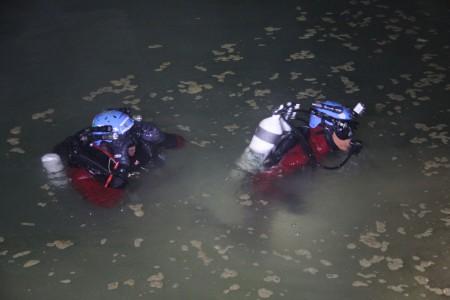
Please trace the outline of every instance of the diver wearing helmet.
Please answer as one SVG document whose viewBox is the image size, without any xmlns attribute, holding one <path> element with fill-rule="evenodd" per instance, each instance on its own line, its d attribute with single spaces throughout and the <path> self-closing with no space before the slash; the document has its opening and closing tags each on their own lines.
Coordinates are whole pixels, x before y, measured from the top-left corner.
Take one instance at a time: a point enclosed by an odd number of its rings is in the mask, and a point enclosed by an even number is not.
<svg viewBox="0 0 450 300">
<path fill-rule="evenodd" d="M 129 178 L 132 174 L 150 163 L 157 164 L 162 163 L 161 149 L 175 148 L 180 147 L 184 144 L 184 140 L 181 136 L 163 132 L 155 125 L 149 122 L 143 122 L 141 116 L 132 116 L 128 108 L 106 110 L 96 115 L 92 122 L 92 126 L 84 129 L 69 137 L 55 147 L 55 152 L 61 156 L 71 168 L 81 169 L 87 172 L 105 188 L 123 188 L 127 183 Z M 77 179 L 86 177 L 84 173 Z"/>
<path fill-rule="evenodd" d="M 300 110 L 300 105 L 289 102 L 278 107 L 271 116 L 261 121 L 250 143 L 237 163 L 238 168 L 246 173 L 254 174 L 253 181 L 260 186 L 268 186 L 272 180 L 292 173 L 308 164 L 321 166 L 327 169 L 336 169 L 342 167 L 350 158 L 354 154 L 358 154 L 362 147 L 362 143 L 354 139 L 354 133 L 358 123 L 356 118 L 364 112 L 364 107 L 360 102 L 352 110 L 334 101 L 314 102 L 309 110 Z M 342 151 L 347 153 L 347 157 L 339 164 L 335 166 L 325 166 L 320 162 L 332 151 Z M 309 120 L 301 119 L 302 114 L 308 116 Z"/>
</svg>

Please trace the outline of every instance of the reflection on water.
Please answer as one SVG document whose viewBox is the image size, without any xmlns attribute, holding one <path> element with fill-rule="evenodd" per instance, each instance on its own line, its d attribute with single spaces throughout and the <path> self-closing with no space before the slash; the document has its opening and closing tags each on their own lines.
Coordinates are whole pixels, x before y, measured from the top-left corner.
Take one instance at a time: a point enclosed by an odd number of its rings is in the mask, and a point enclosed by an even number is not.
<svg viewBox="0 0 450 300">
<path fill-rule="evenodd" d="M 74 3 L 51 11 L 62 13 L 53 23 L 13 6 L 8 7 L 18 20 L 7 19 L 7 33 L 3 33 L 2 47 L 14 53 L 1 72 L 3 87 L 1 96 L 10 107 L 1 126 L 5 137 L 0 175 L 3 191 L 0 220 L 0 295 L 2 299 L 131 299 L 145 297 L 161 299 L 269 299 L 337 299 L 399 299 L 438 299 L 450 296 L 449 228 L 450 224 L 448 136 L 448 47 L 448 3 L 435 3 L 443 9 L 417 3 L 405 6 L 377 1 L 353 1 L 322 7 L 313 3 L 249 3 L 211 3 L 152 7 L 145 2 L 137 6 L 87 7 Z M 40 157 L 66 136 L 87 125 L 94 114 L 104 108 L 127 105 L 167 131 L 180 133 L 188 139 L 188 146 L 180 151 L 168 151 L 166 166 L 146 173 L 129 187 L 122 202 L 112 209 L 97 208 L 81 198 L 72 188 L 52 186 L 40 166 Z M 257 193 L 245 179 L 236 180 L 228 176 L 248 143 L 256 125 L 275 106 L 292 99 L 308 106 L 314 99 L 330 97 L 350 105 L 362 100 L 369 107 L 358 132 L 367 147 L 340 170 L 309 169 L 277 182 L 274 193 Z"/>
</svg>

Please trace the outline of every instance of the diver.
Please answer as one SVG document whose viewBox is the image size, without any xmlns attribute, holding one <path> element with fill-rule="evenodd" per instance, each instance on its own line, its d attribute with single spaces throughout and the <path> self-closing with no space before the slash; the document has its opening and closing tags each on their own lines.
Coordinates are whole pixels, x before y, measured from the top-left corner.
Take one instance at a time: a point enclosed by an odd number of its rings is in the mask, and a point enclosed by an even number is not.
<svg viewBox="0 0 450 300">
<path fill-rule="evenodd" d="M 236 164 L 240 173 L 252 174 L 253 182 L 261 188 L 270 187 L 273 180 L 293 173 L 297 170 L 307 165 L 320 166 L 327 169 L 337 169 L 343 166 L 354 154 L 358 154 L 362 148 L 362 142 L 354 139 L 354 135 L 358 124 L 357 118 L 364 112 L 364 106 L 359 102 L 352 110 L 334 101 L 314 102 L 309 110 L 300 110 L 300 105 L 289 102 L 278 107 L 271 116 L 261 121 L 250 143 Z M 322 162 L 327 155 L 336 151 L 341 151 L 347 153 L 346 158 L 336 166 L 326 166 Z M 302 118 L 306 114 L 309 120 Z"/>
<path fill-rule="evenodd" d="M 100 196 L 92 194 L 102 194 L 111 189 L 122 189 L 127 185 L 130 177 L 149 166 L 161 166 L 165 160 L 162 153 L 163 149 L 180 148 L 186 143 L 182 136 L 161 131 L 155 124 L 143 121 L 141 116 L 132 116 L 131 111 L 125 108 L 107 110 L 98 114 L 93 118 L 92 125 L 79 131 L 54 147 L 54 151 L 69 168 L 68 172 L 73 184 L 86 197 L 91 199 Z"/>
</svg>

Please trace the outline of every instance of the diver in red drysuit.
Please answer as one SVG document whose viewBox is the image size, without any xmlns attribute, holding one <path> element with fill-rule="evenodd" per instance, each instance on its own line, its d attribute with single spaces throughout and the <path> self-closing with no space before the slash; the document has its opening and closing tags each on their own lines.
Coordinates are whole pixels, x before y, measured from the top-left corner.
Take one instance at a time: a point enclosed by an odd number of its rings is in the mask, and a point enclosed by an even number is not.
<svg viewBox="0 0 450 300">
<path fill-rule="evenodd" d="M 90 202 L 103 207 L 111 207 L 121 200 L 125 187 L 134 173 L 145 170 L 148 165 L 158 166 L 163 164 L 164 159 L 161 153 L 161 149 L 181 148 L 184 144 L 184 138 L 178 135 L 164 132 L 151 123 L 142 121 L 141 116 L 133 117 L 128 109 L 111 109 L 96 115 L 91 127 L 84 129 L 69 137 L 56 146 L 54 150 L 68 166 L 67 172 L 75 189 Z"/>
<path fill-rule="evenodd" d="M 330 152 L 337 151 L 347 152 L 347 158 L 337 167 L 324 167 L 332 170 L 338 168 L 345 164 L 352 154 L 358 153 L 362 147 L 362 143 L 353 139 L 353 134 L 357 123 L 355 118 L 363 112 L 364 106 L 359 103 L 353 111 L 333 101 L 326 101 L 313 104 L 313 108 L 308 111 L 310 118 L 308 126 L 297 128 L 292 124 L 291 120 L 296 120 L 301 105 L 289 103 L 280 106 L 271 117 L 264 119 L 259 125 L 251 142 L 238 163 L 239 167 L 253 166 L 245 171 L 253 174 L 252 181 L 254 188 L 260 192 L 269 192 L 273 187 L 273 182 L 277 179 L 287 176 L 307 165 L 318 165 Z M 255 169 L 255 158 L 261 157 L 261 152 L 264 158 L 261 167 Z M 245 163 L 246 159 L 253 161 L 251 164 Z"/>
</svg>

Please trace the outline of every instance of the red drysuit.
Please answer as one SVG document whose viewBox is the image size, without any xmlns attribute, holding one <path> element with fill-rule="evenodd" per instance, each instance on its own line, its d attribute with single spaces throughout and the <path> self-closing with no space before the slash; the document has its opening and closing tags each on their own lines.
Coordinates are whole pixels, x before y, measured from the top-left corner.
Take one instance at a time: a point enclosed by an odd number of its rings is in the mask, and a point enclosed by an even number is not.
<svg viewBox="0 0 450 300">
<path fill-rule="evenodd" d="M 294 147 L 290 148 L 287 152 L 277 164 L 255 175 L 253 179 L 253 183 L 256 189 L 261 192 L 269 191 L 272 187 L 275 180 L 279 178 L 284 177 L 293 173 L 311 162 L 306 151 L 297 143 Z M 316 161 L 319 161 L 330 152 L 332 148 L 327 140 L 323 127 L 319 126 L 318 127 L 309 129 L 309 135 L 308 142 Z"/>
</svg>

